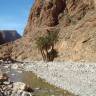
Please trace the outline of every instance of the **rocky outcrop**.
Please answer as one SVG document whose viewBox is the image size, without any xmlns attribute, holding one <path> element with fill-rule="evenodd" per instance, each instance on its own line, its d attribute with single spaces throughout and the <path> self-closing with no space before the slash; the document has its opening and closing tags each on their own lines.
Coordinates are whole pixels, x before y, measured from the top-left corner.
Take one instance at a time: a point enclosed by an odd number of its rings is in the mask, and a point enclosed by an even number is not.
<svg viewBox="0 0 96 96">
<path fill-rule="evenodd" d="M 25 83 L 21 82 L 11 82 L 9 79 L 11 78 L 8 78 L 8 74 L 3 73 L 0 69 L 0 96 L 32 96 L 33 89 L 26 85 Z M 30 92 L 29 93 L 29 91 L 30 91 Z"/>
<path fill-rule="evenodd" d="M 25 30 L 26 35 L 28 32 L 32 32 L 32 31 L 35 25 L 35 27 L 45 26 L 44 27 L 46 26 L 49 27 L 47 26 L 51 27 L 55 26 L 62 22 L 65 22 L 62 24 L 66 25 L 70 25 L 68 24 L 72 23 L 73 20 L 75 20 L 74 22 L 83 18 L 89 10 L 94 8 L 94 1 L 92 0 L 36 0 L 34 6 L 33 6 L 31 11 L 30 14 L 27 26 Z M 63 21 L 60 21 L 62 17 Z"/>
<path fill-rule="evenodd" d="M 17 82 L 13 83 L 14 82 L 5 81 L 7 82 L 2 82 L 4 83 L 0 85 L 0 96 L 32 96 L 32 92 L 28 92 L 25 87 L 27 85 L 21 82 Z M 18 84 L 19 84 L 19 85 L 18 86 Z"/>
</svg>

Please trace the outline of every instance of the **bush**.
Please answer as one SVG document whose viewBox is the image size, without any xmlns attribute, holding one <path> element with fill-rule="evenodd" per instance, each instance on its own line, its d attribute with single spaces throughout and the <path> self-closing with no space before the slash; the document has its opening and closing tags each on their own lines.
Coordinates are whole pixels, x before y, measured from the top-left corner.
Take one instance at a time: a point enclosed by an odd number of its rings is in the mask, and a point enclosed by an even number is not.
<svg viewBox="0 0 96 96">
<path fill-rule="evenodd" d="M 52 56 L 52 54 L 51 55 L 52 58 L 51 58 L 50 59 L 50 54 L 49 53 L 52 52 L 53 53 L 54 48 L 54 44 L 58 41 L 59 36 L 58 35 L 58 31 L 54 32 L 47 30 L 47 35 L 46 36 L 42 36 L 37 39 L 36 42 L 37 47 L 40 51 L 42 55 L 44 61 L 48 61 L 52 60 L 53 57 L 54 58 L 54 56 Z M 50 49 L 52 50 L 49 52 L 48 51 Z M 55 52 L 55 51 L 54 50 L 54 52 Z"/>
</svg>

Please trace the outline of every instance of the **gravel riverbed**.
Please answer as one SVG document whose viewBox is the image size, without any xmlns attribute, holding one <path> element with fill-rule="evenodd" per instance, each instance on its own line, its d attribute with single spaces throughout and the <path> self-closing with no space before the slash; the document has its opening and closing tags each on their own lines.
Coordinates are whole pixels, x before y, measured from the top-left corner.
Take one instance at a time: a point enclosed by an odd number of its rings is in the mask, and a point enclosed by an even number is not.
<svg viewBox="0 0 96 96">
<path fill-rule="evenodd" d="M 66 90 L 63 90 L 52 85 L 51 85 L 44 80 L 45 79 L 39 78 L 38 78 L 36 74 L 33 73 L 33 71 L 29 71 L 29 72 L 25 70 L 27 65 L 29 66 L 29 63 L 31 66 L 30 62 L 24 62 L 20 63 L 14 62 L 16 63 L 2 63 L 0 66 L 0 96 L 75 96 L 77 95 L 73 94 L 70 92 Z M 6 77 L 8 79 L 3 79 Z"/>
<path fill-rule="evenodd" d="M 80 63 L 72 62 L 53 62 L 45 63 L 41 61 L 40 62 L 34 61 L 35 62 L 28 63 L 23 65 L 24 70 L 28 71 L 32 71 L 33 72 L 39 77 L 41 77 L 41 78 L 46 80 L 47 82 L 56 86 L 64 89 L 76 94 L 80 96 L 96 96 L 96 63 L 90 63 L 78 62 Z"/>
</svg>

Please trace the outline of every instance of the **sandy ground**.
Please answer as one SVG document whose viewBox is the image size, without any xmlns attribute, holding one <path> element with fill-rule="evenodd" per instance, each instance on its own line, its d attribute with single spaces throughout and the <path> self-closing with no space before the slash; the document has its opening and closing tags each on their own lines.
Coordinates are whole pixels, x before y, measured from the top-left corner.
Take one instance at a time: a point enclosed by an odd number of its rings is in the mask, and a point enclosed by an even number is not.
<svg viewBox="0 0 96 96">
<path fill-rule="evenodd" d="M 96 96 L 96 63 L 90 63 L 78 62 L 80 63 L 72 62 L 55 62 L 45 63 L 41 61 L 39 62 L 35 62 L 29 63 L 24 65 L 25 70 L 29 71 L 33 71 L 33 72 L 38 75 L 37 76 L 42 78 L 43 79 L 44 79 L 51 84 L 53 84 L 59 87 L 74 93 L 77 95 L 82 96 Z"/>
</svg>

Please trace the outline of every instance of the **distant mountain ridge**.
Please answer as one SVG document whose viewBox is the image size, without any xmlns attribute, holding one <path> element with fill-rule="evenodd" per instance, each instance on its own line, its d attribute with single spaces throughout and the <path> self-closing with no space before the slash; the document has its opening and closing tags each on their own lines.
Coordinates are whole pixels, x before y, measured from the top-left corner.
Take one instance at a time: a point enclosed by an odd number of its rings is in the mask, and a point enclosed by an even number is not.
<svg viewBox="0 0 96 96">
<path fill-rule="evenodd" d="M 0 30 L 0 44 L 3 44 L 9 42 L 14 41 L 22 37 L 20 35 L 16 30 Z"/>
</svg>

